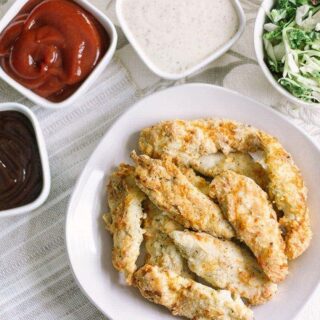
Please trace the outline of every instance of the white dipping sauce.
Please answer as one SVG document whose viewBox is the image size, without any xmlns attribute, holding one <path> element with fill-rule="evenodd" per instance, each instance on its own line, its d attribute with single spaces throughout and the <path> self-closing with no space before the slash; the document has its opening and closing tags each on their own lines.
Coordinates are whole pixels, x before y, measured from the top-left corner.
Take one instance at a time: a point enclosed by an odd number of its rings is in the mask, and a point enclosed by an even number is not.
<svg viewBox="0 0 320 320">
<path fill-rule="evenodd" d="M 237 31 L 239 24 L 237 14 L 232 4 L 231 0 L 124 0 L 122 6 L 123 17 L 133 37 L 152 63 L 162 71 L 169 73 L 180 73 L 189 69 L 198 64 L 213 53 L 234 36 Z"/>
</svg>

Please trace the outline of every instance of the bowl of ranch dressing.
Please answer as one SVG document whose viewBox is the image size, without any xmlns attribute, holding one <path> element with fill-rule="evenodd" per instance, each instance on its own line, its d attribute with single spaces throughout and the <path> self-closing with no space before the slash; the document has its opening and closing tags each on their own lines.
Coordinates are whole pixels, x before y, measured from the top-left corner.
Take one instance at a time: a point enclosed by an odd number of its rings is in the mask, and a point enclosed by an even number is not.
<svg viewBox="0 0 320 320">
<path fill-rule="evenodd" d="M 166 79 L 175 80 L 185 77 L 197 71 L 222 55 L 237 41 L 244 30 L 245 24 L 245 18 L 243 10 L 238 0 L 130 0 L 117 0 L 116 10 L 118 19 L 123 30 L 130 43 L 149 69 L 159 76 Z"/>
</svg>

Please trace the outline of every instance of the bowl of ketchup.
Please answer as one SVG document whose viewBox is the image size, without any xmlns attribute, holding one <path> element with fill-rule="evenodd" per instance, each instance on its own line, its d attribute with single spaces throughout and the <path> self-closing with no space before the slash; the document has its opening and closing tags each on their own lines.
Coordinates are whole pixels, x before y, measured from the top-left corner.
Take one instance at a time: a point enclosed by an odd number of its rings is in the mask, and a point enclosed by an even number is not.
<svg viewBox="0 0 320 320">
<path fill-rule="evenodd" d="M 110 62 L 115 51 L 117 40 L 117 35 L 114 25 L 105 15 L 85 0 L 17 0 L 0 21 L 0 77 L 17 90 L 38 105 L 49 108 L 60 108 L 74 103 L 78 97 L 85 93 Z"/>
</svg>

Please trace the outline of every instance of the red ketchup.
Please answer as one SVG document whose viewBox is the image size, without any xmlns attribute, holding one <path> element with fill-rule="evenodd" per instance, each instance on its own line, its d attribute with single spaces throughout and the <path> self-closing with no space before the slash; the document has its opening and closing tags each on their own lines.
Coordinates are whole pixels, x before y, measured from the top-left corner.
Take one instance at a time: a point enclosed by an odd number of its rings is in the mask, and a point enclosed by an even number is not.
<svg viewBox="0 0 320 320">
<path fill-rule="evenodd" d="M 90 74 L 108 49 L 110 42 L 110 38 L 100 23 L 88 12 L 73 1 L 65 0 L 30 0 L 0 34 L 0 63 L 5 72 L 19 83 L 41 96 L 51 101 L 58 102 L 62 101 L 72 94 Z"/>
</svg>

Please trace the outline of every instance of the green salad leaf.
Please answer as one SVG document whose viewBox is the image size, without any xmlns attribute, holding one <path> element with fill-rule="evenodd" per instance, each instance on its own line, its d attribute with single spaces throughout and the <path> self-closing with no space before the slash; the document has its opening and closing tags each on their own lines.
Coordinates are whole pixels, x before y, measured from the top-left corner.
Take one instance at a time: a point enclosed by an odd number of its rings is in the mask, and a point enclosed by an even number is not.
<svg viewBox="0 0 320 320">
<path fill-rule="evenodd" d="M 286 89 L 290 92 L 295 96 L 300 99 L 308 101 L 308 99 L 312 94 L 312 90 L 300 85 L 300 84 L 295 81 L 295 80 L 287 78 L 281 78 L 280 80 L 279 78 L 279 83 Z"/>
<path fill-rule="evenodd" d="M 278 0 L 273 8 L 268 14 L 268 18 L 264 26 L 263 40 L 266 57 L 266 62 L 269 68 L 280 84 L 282 86 L 296 97 L 308 102 L 320 102 L 320 3 L 315 0 Z"/>
<path fill-rule="evenodd" d="M 288 32 L 288 37 L 291 49 L 301 49 L 303 50 L 307 44 L 312 44 L 313 40 L 313 34 L 300 29 L 294 28 Z"/>
</svg>

